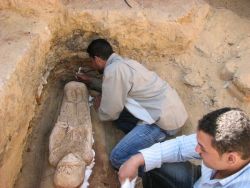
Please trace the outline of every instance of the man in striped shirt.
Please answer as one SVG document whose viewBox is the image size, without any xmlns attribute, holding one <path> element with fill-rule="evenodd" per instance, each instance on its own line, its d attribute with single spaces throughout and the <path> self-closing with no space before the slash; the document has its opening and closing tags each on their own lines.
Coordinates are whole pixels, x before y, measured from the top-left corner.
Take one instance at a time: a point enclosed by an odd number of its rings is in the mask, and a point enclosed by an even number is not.
<svg viewBox="0 0 250 188">
<path fill-rule="evenodd" d="M 140 166 L 144 166 L 146 172 L 143 178 L 143 183 L 145 188 L 149 188 L 153 187 L 158 188 L 168 187 L 187 188 L 191 187 L 200 188 L 209 188 L 230 187 L 245 188 L 250 187 L 250 144 L 249 140 L 250 136 L 250 121 L 245 112 L 236 108 L 223 108 L 209 113 L 200 120 L 198 126 L 197 133 L 187 136 L 181 136 L 171 140 L 156 144 L 146 149 L 140 150 L 140 153 L 133 156 L 126 162 L 121 167 L 119 171 L 119 178 L 122 183 L 127 178 L 133 179 L 137 175 L 137 171 Z M 193 159 L 202 159 L 201 169 L 187 161 Z"/>
</svg>

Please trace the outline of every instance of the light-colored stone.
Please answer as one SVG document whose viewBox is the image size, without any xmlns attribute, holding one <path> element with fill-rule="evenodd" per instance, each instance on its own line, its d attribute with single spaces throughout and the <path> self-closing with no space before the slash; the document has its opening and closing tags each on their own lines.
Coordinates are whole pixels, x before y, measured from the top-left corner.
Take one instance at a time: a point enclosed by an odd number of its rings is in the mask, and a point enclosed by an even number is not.
<svg viewBox="0 0 250 188">
<path fill-rule="evenodd" d="M 57 187 L 68 188 L 73 188 L 77 187 L 83 182 L 86 163 L 82 161 L 81 157 L 76 154 L 69 153 L 64 157 L 60 161 L 57 166 L 57 168 L 54 177 L 54 182 Z"/>
<path fill-rule="evenodd" d="M 184 76 L 184 83 L 191 86 L 196 87 L 201 87 L 204 82 L 204 81 L 199 73 L 193 73 L 195 72 L 188 74 Z"/>
<path fill-rule="evenodd" d="M 225 63 L 225 64 L 221 72 L 221 78 L 226 81 L 233 81 L 231 82 L 230 83 L 236 85 L 234 86 L 230 85 L 229 90 L 230 92 L 242 101 L 250 99 L 250 50 L 247 50 L 240 53 L 237 58 L 234 58 Z M 245 40 L 245 43 L 249 43 L 250 45 L 250 40 Z"/>
<path fill-rule="evenodd" d="M 69 153 L 78 153 L 82 160 L 88 164 L 92 161 L 93 157 L 92 150 L 92 128 L 89 109 L 88 104 L 88 92 L 86 87 L 83 83 L 77 82 L 69 82 L 65 87 L 64 93 L 64 97 L 61 108 L 60 114 L 50 136 L 49 151 L 50 151 L 49 160 L 52 165 L 56 166 L 59 161 L 66 155 Z"/>
<path fill-rule="evenodd" d="M 228 82 L 228 84 L 226 88 L 232 96 L 238 99 L 239 101 L 244 102 L 248 102 L 250 101 L 250 97 L 245 95 L 240 90 L 236 85 L 231 82 Z"/>
<path fill-rule="evenodd" d="M 221 74 L 221 78 L 226 81 L 232 80 L 234 76 L 234 75 L 238 68 L 237 65 L 237 59 L 234 59 L 226 63 L 225 64 L 220 74 Z"/>
<path fill-rule="evenodd" d="M 92 131 L 92 127 L 90 113 L 88 103 L 88 92 L 87 87 L 82 83 L 73 81 L 66 84 L 64 88 L 64 96 L 59 116 L 50 136 L 49 147 L 49 163 L 56 167 L 56 171 L 54 180 L 56 185 L 62 187 L 77 187 L 82 183 L 84 176 L 85 167 L 90 164 L 93 158 L 92 146 L 93 142 Z"/>
<path fill-rule="evenodd" d="M 247 52 L 246 50 L 245 53 L 241 54 L 238 64 L 239 67 L 234 75 L 233 82 L 239 89 L 247 98 L 250 98 L 250 48 Z M 250 39 L 248 42 L 249 46 L 250 44 Z M 247 41 L 246 42 L 247 44 Z"/>
<path fill-rule="evenodd" d="M 37 18 L 20 16 L 17 12 L 9 10 L 0 10 L 0 42 L 1 40 L 0 49 L 0 107 L 0 162 L 0 187 L 11 188 L 22 165 L 22 155 L 28 135 L 29 122 L 34 118 L 36 104 L 35 97 L 37 89 L 41 81 L 41 75 L 44 70 L 45 55 L 49 50 L 50 41 L 52 36 L 44 22 L 36 22 Z"/>
<path fill-rule="evenodd" d="M 243 69 L 237 72 L 237 74 L 235 74 L 234 80 L 235 86 L 236 84 L 239 88 L 241 92 L 242 91 L 246 96 L 250 97 L 250 66 L 246 67 L 244 68 L 246 69 Z"/>
</svg>

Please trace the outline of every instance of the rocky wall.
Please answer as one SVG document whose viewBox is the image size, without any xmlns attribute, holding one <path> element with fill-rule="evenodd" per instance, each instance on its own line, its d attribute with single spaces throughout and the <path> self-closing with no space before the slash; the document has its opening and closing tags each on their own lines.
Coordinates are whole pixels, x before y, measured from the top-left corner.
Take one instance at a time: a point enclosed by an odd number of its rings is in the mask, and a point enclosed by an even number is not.
<svg viewBox="0 0 250 188">
<path fill-rule="evenodd" d="M 51 36 L 47 30 L 40 29 L 46 27 L 41 22 L 35 27 L 33 27 L 35 20 L 31 18 L 21 17 L 13 11 L 0 11 L 1 16 L 0 27 L 5 29 L 1 29 L 1 37 L 0 55 L 1 59 L 0 70 L 1 74 L 0 83 L 0 120 L 1 118 L 0 130 L 0 187 L 11 187 L 21 166 L 21 157 L 25 143 L 29 127 L 29 122 L 33 117 L 36 104 L 35 98 L 39 82 L 43 73 L 45 54 L 49 49 L 48 43 Z"/>
<path fill-rule="evenodd" d="M 0 25 L 1 29 L 0 34 L 0 57 L 1 61 L 0 66 L 0 117 L 1 121 L 0 128 L 0 187 L 12 187 L 22 165 L 22 154 L 28 134 L 33 129 L 28 125 L 34 116 L 36 106 L 39 101 L 36 100 L 42 92 L 42 88 L 51 70 L 62 61 L 70 57 L 77 57 L 83 59 L 87 57 L 83 52 L 89 41 L 97 37 L 104 37 L 110 40 L 116 51 L 124 55 L 128 55 L 137 59 L 145 58 L 149 56 L 153 56 L 159 58 L 166 55 L 179 53 L 184 50 L 195 40 L 195 36 L 201 31 L 207 14 L 209 10 L 209 6 L 202 1 L 195 0 L 178 2 L 174 1 L 159 2 L 145 1 L 143 5 L 138 1 L 133 1 L 134 7 L 130 8 L 122 1 L 68 1 L 51 0 L 39 2 L 30 0 L 26 1 L 0 1 Z M 72 35 L 73 43 L 66 40 Z"/>
</svg>

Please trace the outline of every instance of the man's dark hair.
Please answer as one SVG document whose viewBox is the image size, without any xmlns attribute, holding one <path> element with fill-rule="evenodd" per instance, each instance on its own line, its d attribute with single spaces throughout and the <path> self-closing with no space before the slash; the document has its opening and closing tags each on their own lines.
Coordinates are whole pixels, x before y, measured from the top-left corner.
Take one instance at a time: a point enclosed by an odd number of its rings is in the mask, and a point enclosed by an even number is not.
<svg viewBox="0 0 250 188">
<path fill-rule="evenodd" d="M 112 46 L 110 44 L 107 40 L 103 39 L 95 39 L 97 40 L 93 40 L 89 45 L 87 49 L 87 53 L 88 53 L 90 57 L 94 58 L 95 56 L 99 57 L 104 60 L 107 60 L 113 52 Z"/>
<path fill-rule="evenodd" d="M 237 108 L 232 108 L 226 107 L 209 113 L 202 118 L 199 122 L 198 126 L 198 130 L 204 132 L 212 137 L 212 144 L 214 148 L 218 151 L 220 155 L 227 152 L 231 152 L 235 151 L 240 153 L 243 160 L 250 158 L 250 144 L 249 140 L 250 136 L 250 121 L 246 113 L 241 110 Z"/>
</svg>

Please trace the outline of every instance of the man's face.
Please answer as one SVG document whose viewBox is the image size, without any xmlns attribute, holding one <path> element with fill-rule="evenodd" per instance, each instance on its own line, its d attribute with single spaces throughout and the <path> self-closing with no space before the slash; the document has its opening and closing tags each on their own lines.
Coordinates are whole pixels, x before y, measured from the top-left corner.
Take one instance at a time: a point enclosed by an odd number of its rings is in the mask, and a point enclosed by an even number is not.
<svg viewBox="0 0 250 188">
<path fill-rule="evenodd" d="M 90 58 L 91 62 L 91 66 L 94 70 L 98 70 L 98 68 L 97 64 L 95 60 L 95 58 L 91 57 Z"/>
<path fill-rule="evenodd" d="M 197 153 L 201 156 L 205 165 L 210 168 L 216 170 L 223 170 L 228 168 L 228 162 L 227 164 L 228 155 L 227 153 L 220 155 L 219 154 L 216 149 L 212 145 L 212 137 L 204 132 L 202 131 L 197 131 L 197 139 L 198 143 L 195 149 Z"/>
<path fill-rule="evenodd" d="M 105 63 L 104 62 L 101 58 L 95 56 L 93 59 L 91 56 L 90 60 L 91 58 L 91 65 L 93 69 L 99 71 L 100 72 L 104 70 Z"/>
</svg>

